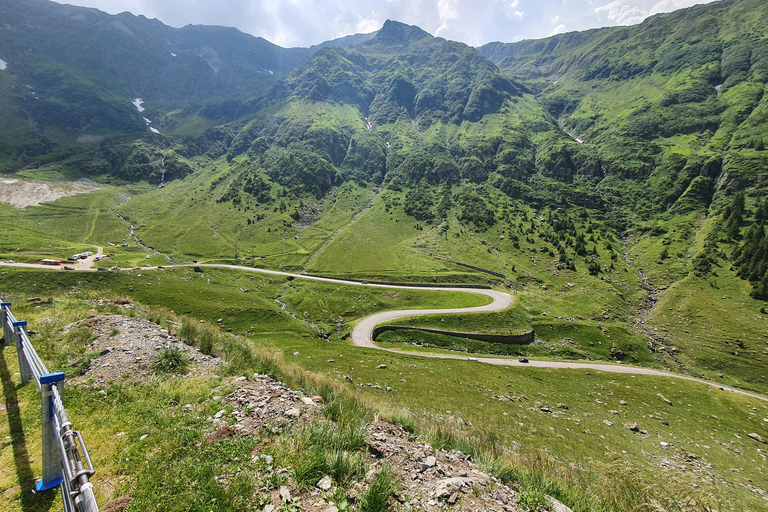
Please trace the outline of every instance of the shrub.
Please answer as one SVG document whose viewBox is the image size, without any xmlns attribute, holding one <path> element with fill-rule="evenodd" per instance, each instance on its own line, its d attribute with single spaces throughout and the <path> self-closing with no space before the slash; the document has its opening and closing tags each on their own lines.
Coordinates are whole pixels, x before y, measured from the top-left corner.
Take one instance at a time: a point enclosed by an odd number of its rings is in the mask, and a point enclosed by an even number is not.
<svg viewBox="0 0 768 512">
<path fill-rule="evenodd" d="M 190 361 L 189 357 L 184 354 L 179 347 L 171 347 L 163 351 L 152 364 L 154 370 L 161 373 L 185 373 L 189 365 Z"/>
</svg>

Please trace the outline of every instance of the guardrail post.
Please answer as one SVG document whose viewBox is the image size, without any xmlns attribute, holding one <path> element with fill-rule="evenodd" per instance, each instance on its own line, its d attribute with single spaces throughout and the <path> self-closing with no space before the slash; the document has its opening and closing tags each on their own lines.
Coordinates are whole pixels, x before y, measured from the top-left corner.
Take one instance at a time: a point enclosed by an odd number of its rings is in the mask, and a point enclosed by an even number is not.
<svg viewBox="0 0 768 512">
<path fill-rule="evenodd" d="M 32 373 L 28 362 L 24 354 L 23 347 L 23 342 L 22 329 L 27 326 L 27 321 L 16 321 L 11 323 L 15 337 L 16 346 L 22 384 L 26 384 L 32 377 Z"/>
<path fill-rule="evenodd" d="M 64 372 L 56 372 L 40 376 L 42 429 L 42 478 L 36 485 L 36 490 L 41 491 L 58 487 L 62 482 L 62 471 L 58 440 L 54 419 L 55 413 L 52 388 L 57 386 L 59 395 L 63 399 Z"/>
<path fill-rule="evenodd" d="M 10 327 L 8 318 L 8 314 L 11 308 L 11 302 L 0 302 L 0 313 L 3 329 L 3 340 L 4 342 L 3 347 L 12 345 L 12 341 L 13 333 Z"/>
</svg>

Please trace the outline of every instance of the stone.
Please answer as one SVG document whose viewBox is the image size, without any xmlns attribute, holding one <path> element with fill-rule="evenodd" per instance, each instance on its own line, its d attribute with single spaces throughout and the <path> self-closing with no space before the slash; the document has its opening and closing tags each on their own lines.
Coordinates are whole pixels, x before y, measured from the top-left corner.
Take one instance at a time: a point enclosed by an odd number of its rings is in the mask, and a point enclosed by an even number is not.
<svg viewBox="0 0 768 512">
<path fill-rule="evenodd" d="M 286 486 L 280 486 L 279 491 L 279 495 L 281 499 L 284 503 L 288 503 L 291 502 L 291 495 L 288 487 Z"/>
<path fill-rule="evenodd" d="M 273 505 L 269 504 L 264 507 L 263 512 L 273 512 L 275 511 L 275 507 Z"/>
<path fill-rule="evenodd" d="M 292 417 L 295 418 L 300 416 L 301 415 L 301 411 L 297 408 L 290 408 L 285 411 L 284 415 L 288 417 Z"/>
<path fill-rule="evenodd" d="M 335 360 L 333 359 L 329 359 L 328 358 L 327 363 L 335 363 Z"/>
<path fill-rule="evenodd" d="M 550 508 L 554 512 L 573 512 L 571 509 L 553 497 L 548 495 L 547 498 Z"/>
<path fill-rule="evenodd" d="M 316 485 L 317 488 L 323 491 L 327 491 L 331 489 L 332 485 L 332 480 L 330 476 L 329 475 L 325 475 L 320 479 Z"/>
<path fill-rule="evenodd" d="M 193 406 L 191 404 L 187 404 L 183 407 L 183 411 L 186 412 L 190 412 L 193 410 Z"/>
<path fill-rule="evenodd" d="M 351 383 L 353 383 L 354 382 L 352 378 L 348 375 L 345 375 L 344 379 Z"/>
<path fill-rule="evenodd" d="M 669 400 L 660 393 L 658 393 L 657 396 L 661 401 L 668 405 L 673 406 L 675 405 Z"/>
<path fill-rule="evenodd" d="M 219 419 L 227 412 L 223 409 L 221 410 L 220 410 L 214 415 L 214 419 Z"/>
<path fill-rule="evenodd" d="M 309 397 L 303 396 L 299 399 L 306 405 L 314 405 L 315 402 Z"/>
<path fill-rule="evenodd" d="M 625 423 L 624 426 L 627 429 L 631 431 L 638 432 L 640 431 L 638 423 L 634 422 L 629 422 L 631 423 Z"/>
<path fill-rule="evenodd" d="M 608 426 L 612 426 L 614 424 L 611 421 L 606 419 L 607 420 L 603 420 L 603 423 Z"/>
<path fill-rule="evenodd" d="M 452 478 L 448 478 L 438 481 L 435 487 L 435 497 L 439 499 L 447 498 L 451 497 L 454 493 L 462 492 L 463 487 L 471 488 L 475 481 L 471 478 L 455 477 Z"/>
<path fill-rule="evenodd" d="M 539 408 L 542 412 L 551 413 L 552 413 L 552 411 L 549 407 L 543 406 Z"/>
<path fill-rule="evenodd" d="M 430 467 L 435 467 L 437 464 L 436 458 L 433 456 L 429 456 L 422 460 L 421 462 L 420 471 L 423 472 L 427 471 Z"/>
<path fill-rule="evenodd" d="M 624 400 L 620 400 L 620 405 L 627 405 L 627 402 Z"/>
<path fill-rule="evenodd" d="M 376 369 L 385 369 L 388 367 L 384 364 L 381 364 L 377 366 Z"/>
<path fill-rule="evenodd" d="M 324 511 L 327 512 L 339 512 L 339 510 L 335 505 L 331 505 Z"/>
<path fill-rule="evenodd" d="M 556 407 L 560 409 L 563 409 L 568 410 L 569 408 L 566 404 L 562 403 L 558 403 Z"/>
<path fill-rule="evenodd" d="M 145 434 L 140 437 L 140 441 L 141 441 L 145 440 L 148 436 L 148 434 Z"/>
<path fill-rule="evenodd" d="M 763 437 L 756 433 L 751 433 L 747 436 L 758 442 L 764 444 L 768 443 Z"/>
</svg>

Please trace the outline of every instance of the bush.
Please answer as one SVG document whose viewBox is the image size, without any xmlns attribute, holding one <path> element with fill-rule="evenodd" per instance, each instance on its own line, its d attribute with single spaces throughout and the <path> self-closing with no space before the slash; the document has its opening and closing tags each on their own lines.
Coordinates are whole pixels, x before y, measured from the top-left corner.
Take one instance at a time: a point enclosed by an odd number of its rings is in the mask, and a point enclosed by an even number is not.
<svg viewBox="0 0 768 512">
<path fill-rule="evenodd" d="M 176 347 L 172 347 L 163 351 L 153 363 L 151 368 L 160 373 L 185 373 L 190 363 L 190 358 L 182 352 L 180 348 Z"/>
</svg>

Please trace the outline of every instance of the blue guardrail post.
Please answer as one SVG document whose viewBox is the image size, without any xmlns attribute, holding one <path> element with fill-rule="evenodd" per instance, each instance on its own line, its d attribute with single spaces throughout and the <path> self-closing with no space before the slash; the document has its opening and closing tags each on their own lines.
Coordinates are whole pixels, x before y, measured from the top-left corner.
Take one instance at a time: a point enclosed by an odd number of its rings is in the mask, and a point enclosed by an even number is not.
<svg viewBox="0 0 768 512">
<path fill-rule="evenodd" d="M 22 328 L 27 327 L 27 321 L 14 321 L 12 325 L 15 337 L 17 353 L 22 384 L 26 384 L 33 376 L 28 362 L 23 351 L 23 343 Z"/>
<path fill-rule="evenodd" d="M 41 394 L 42 428 L 42 478 L 36 485 L 36 490 L 41 491 L 58 487 L 62 481 L 61 457 L 59 451 L 58 439 L 54 421 L 55 414 L 52 387 L 56 386 L 63 401 L 63 394 L 64 372 L 54 372 L 40 376 Z"/>
</svg>

